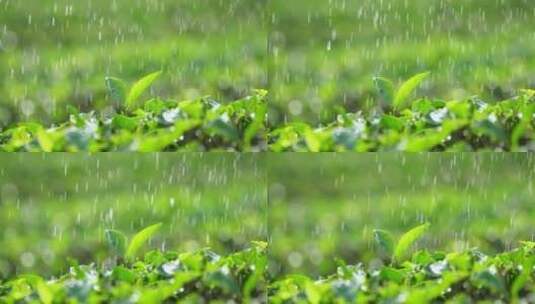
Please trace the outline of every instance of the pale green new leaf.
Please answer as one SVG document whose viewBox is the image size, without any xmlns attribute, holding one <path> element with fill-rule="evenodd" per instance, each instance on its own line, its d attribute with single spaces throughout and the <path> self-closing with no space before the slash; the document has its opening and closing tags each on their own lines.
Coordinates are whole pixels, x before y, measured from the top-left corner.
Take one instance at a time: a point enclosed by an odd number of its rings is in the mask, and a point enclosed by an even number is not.
<svg viewBox="0 0 535 304">
<path fill-rule="evenodd" d="M 531 89 L 520 89 L 520 93 L 527 96 L 528 98 L 532 98 L 535 97 L 535 90 Z"/>
<path fill-rule="evenodd" d="M 163 72 L 159 71 L 150 74 L 137 81 L 131 88 L 129 92 L 128 96 L 126 99 L 126 106 L 131 109 L 134 104 L 135 104 L 137 100 L 152 84 L 162 73 Z"/>
<path fill-rule="evenodd" d="M 400 262 L 405 258 L 411 246 L 429 229 L 430 225 L 429 223 L 425 223 L 410 230 L 401 236 L 394 250 L 393 256 L 393 260 Z"/>
<path fill-rule="evenodd" d="M 132 239 L 126 251 L 125 258 L 134 258 L 137 253 L 141 247 L 145 243 L 162 227 L 162 223 L 158 223 L 153 225 L 152 225 L 145 228 L 136 234 Z"/>
<path fill-rule="evenodd" d="M 36 289 L 39 296 L 40 301 L 44 304 L 49 304 L 53 303 L 53 298 L 54 296 L 52 292 L 45 282 L 43 280 L 39 280 L 36 285 Z"/>
<path fill-rule="evenodd" d="M 430 74 L 430 72 L 425 72 L 412 77 L 401 85 L 396 94 L 393 103 L 394 109 L 399 109 L 405 105 L 410 95 Z"/>
</svg>

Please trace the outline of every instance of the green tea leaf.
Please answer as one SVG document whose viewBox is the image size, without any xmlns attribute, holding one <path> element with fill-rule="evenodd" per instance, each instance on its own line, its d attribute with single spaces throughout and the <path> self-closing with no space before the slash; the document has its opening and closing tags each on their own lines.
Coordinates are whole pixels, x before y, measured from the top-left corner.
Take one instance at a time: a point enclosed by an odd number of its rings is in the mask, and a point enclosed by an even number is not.
<svg viewBox="0 0 535 304">
<path fill-rule="evenodd" d="M 511 288 L 510 293 L 511 291 L 512 298 L 516 300 L 515 302 L 517 302 L 519 297 L 520 292 L 528 282 L 532 273 L 533 267 L 535 263 L 535 258 L 533 257 L 529 257 L 524 263 L 522 266 L 522 269 L 520 273 L 514 280 L 511 285 Z"/>
<path fill-rule="evenodd" d="M 48 134 L 44 129 L 38 131 L 36 135 L 37 137 L 38 142 L 43 152 L 52 152 L 53 150 L 54 142 L 49 133 Z"/>
<path fill-rule="evenodd" d="M 532 104 L 528 106 L 524 106 L 526 107 L 521 111 L 522 117 L 518 123 L 513 129 L 511 133 L 511 150 L 514 151 L 518 150 L 520 140 L 528 128 L 531 122 L 535 108 Z"/>
<path fill-rule="evenodd" d="M 115 128 L 119 129 L 123 129 L 131 131 L 133 131 L 136 129 L 138 122 L 136 118 L 132 118 L 119 114 L 112 118 L 112 124 Z"/>
<path fill-rule="evenodd" d="M 395 90 L 394 85 L 389 79 L 381 77 L 374 77 L 373 79 L 374 85 L 379 95 L 387 105 L 392 105 L 394 100 L 394 94 Z"/>
<path fill-rule="evenodd" d="M 146 76 L 139 80 L 132 86 L 126 99 L 126 106 L 130 109 L 133 107 L 137 100 L 152 84 L 162 73 L 162 71 L 158 71 L 158 72 L 153 73 Z"/>
<path fill-rule="evenodd" d="M 401 85 L 396 94 L 393 103 L 394 108 L 397 109 L 404 107 L 410 94 L 430 75 L 430 72 L 426 72 L 414 76 Z"/>
<path fill-rule="evenodd" d="M 238 131 L 226 115 L 213 120 L 206 125 L 206 129 L 210 134 L 214 135 L 218 135 L 223 137 L 229 141 L 238 141 L 240 137 Z"/>
<path fill-rule="evenodd" d="M 411 246 L 429 229 L 430 225 L 428 222 L 424 224 L 416 227 L 410 230 L 403 235 L 402 235 L 397 244 L 394 250 L 393 255 L 393 260 L 400 262 L 405 258 Z"/>
<path fill-rule="evenodd" d="M 379 229 L 377 229 L 373 231 L 374 235 L 374 238 L 375 242 L 381 251 L 386 255 L 390 257 L 393 253 L 394 247 L 394 240 L 392 236 L 389 232 Z"/>
<path fill-rule="evenodd" d="M 487 288 L 496 293 L 503 294 L 507 294 L 507 291 L 505 287 L 505 283 L 503 282 L 503 278 L 497 274 L 492 272 L 488 270 L 484 270 L 484 271 L 473 273 L 471 278 L 474 284 L 479 287 Z"/>
<path fill-rule="evenodd" d="M 525 95 L 529 98 L 531 98 L 535 97 L 535 90 L 531 89 L 521 89 L 520 92 L 521 94 Z"/>
<path fill-rule="evenodd" d="M 135 282 L 136 278 L 136 274 L 132 271 L 122 266 L 117 266 L 113 269 L 112 274 L 112 276 L 115 280 L 120 281 L 126 282 L 132 284 Z"/>
<path fill-rule="evenodd" d="M 108 245 L 114 252 L 116 254 L 120 256 L 123 256 L 125 252 L 127 242 L 127 238 L 122 232 L 115 230 L 111 229 L 107 229 L 106 231 L 105 229 L 105 238 Z"/>
<path fill-rule="evenodd" d="M 119 104 L 121 104 L 125 102 L 126 98 L 126 94 L 127 86 L 124 81 L 118 78 L 112 77 L 107 77 L 106 76 L 105 81 L 107 92 L 111 99 L 115 102 Z"/>
<path fill-rule="evenodd" d="M 252 274 L 248 277 L 243 286 L 243 293 L 246 299 L 250 299 L 252 295 L 251 294 L 258 285 L 259 281 L 261 281 L 263 277 L 266 270 L 267 262 L 267 257 L 258 255 L 256 258 L 254 266 L 254 270 Z"/>
<path fill-rule="evenodd" d="M 404 126 L 404 124 L 403 120 L 397 117 L 389 115 L 385 115 L 381 118 L 380 122 L 381 126 L 385 128 L 386 129 L 390 129 L 398 131 L 402 130 Z"/>
<path fill-rule="evenodd" d="M 125 258 L 134 258 L 137 253 L 142 246 L 162 227 L 162 223 L 158 223 L 145 228 L 136 234 L 132 239 L 126 251 Z"/>
<path fill-rule="evenodd" d="M 208 272 L 202 280 L 211 288 L 219 288 L 230 294 L 239 294 L 240 292 L 239 286 L 234 277 L 230 274 L 223 270 L 220 270 L 209 273 Z"/>
<path fill-rule="evenodd" d="M 403 282 L 405 275 L 403 271 L 390 267 L 384 267 L 380 270 L 379 275 L 383 280 L 388 281 L 396 282 L 396 283 L 400 284 Z"/>
<path fill-rule="evenodd" d="M 37 292 L 39 296 L 39 298 L 43 304 L 49 304 L 53 302 L 53 294 L 49 287 L 47 285 L 43 280 L 40 280 L 36 285 Z"/>
</svg>

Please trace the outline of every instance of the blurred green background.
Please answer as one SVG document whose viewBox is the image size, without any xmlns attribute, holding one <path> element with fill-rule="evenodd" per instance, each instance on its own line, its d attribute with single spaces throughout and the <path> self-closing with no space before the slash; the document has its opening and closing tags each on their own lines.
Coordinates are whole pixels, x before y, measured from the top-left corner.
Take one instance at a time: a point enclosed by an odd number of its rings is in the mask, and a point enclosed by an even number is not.
<svg viewBox="0 0 535 304">
<path fill-rule="evenodd" d="M 332 122 L 337 112 L 368 109 L 376 103 L 372 77 L 378 75 L 390 78 L 397 83 L 423 71 L 432 71 L 432 77 L 417 94 L 446 99 L 463 98 L 479 95 L 489 101 L 500 99 L 513 95 L 521 88 L 535 88 L 535 0 L 384 0 L 273 0 L 269 2 L 270 19 L 270 59 L 269 70 L 272 112 L 269 119 L 275 124 L 285 121 Z"/>
<path fill-rule="evenodd" d="M 419 244 L 420 248 L 444 250 L 460 250 L 477 247 L 489 254 L 517 247 L 519 240 L 535 240 L 535 205 L 533 201 L 535 188 L 535 158 L 530 154 L 462 153 L 445 154 L 361 153 L 305 154 L 286 153 L 282 154 L 270 154 L 268 158 L 269 192 L 269 207 L 268 229 L 273 275 L 300 272 L 312 275 L 326 275 L 335 272 L 335 258 L 341 258 L 350 263 L 378 263 L 373 241 L 373 229 L 385 229 L 391 231 L 396 238 L 409 229 L 423 222 L 431 223 L 430 230 Z"/>
<path fill-rule="evenodd" d="M 153 71 L 163 70 L 164 74 L 154 87 L 153 94 L 169 98 L 188 99 L 211 95 L 219 100 L 226 101 L 245 96 L 252 89 L 266 87 L 266 73 L 265 69 L 267 42 L 264 21 L 264 0 L 236 0 L 95 0 L 89 1 L 57 0 L 24 1 L 12 0 L 0 0 L 0 128 L 14 121 L 34 119 L 46 122 L 56 122 L 66 117 L 66 104 L 71 104 L 83 110 L 100 109 L 106 106 L 104 76 L 116 76 L 131 82 Z"/>
<path fill-rule="evenodd" d="M 433 71 L 433 76 L 418 93 L 447 99 L 467 97 L 478 94 L 490 101 L 513 95 L 519 88 L 535 88 L 535 2 L 531 0 L 388 0 L 291 0 L 126 0 L 104 1 L 44 0 L 36 2 L 9 0 L 0 0 L 0 127 L 21 120 L 35 119 L 45 122 L 57 122 L 66 117 L 66 103 L 85 111 L 104 108 L 107 104 L 103 80 L 108 74 L 132 81 L 160 68 L 165 72 L 151 92 L 169 98 L 188 99 L 209 95 L 225 101 L 244 96 L 255 88 L 269 88 L 271 109 L 269 117 L 274 126 L 288 120 L 302 120 L 314 123 L 332 121 L 337 112 L 367 109 L 373 106 L 375 95 L 371 79 L 377 74 L 400 81 L 425 70 Z"/>
<path fill-rule="evenodd" d="M 79 153 L 75 154 L 0 154 L 0 279 L 20 273 L 35 272 L 45 276 L 63 273 L 68 268 L 67 258 L 76 259 L 82 263 L 101 262 L 110 254 L 103 239 L 104 229 L 118 229 L 130 236 L 144 227 L 157 222 L 162 222 L 164 226 L 146 249 L 194 250 L 208 246 L 222 254 L 249 247 L 252 240 L 266 240 L 267 195 L 265 166 L 261 154 L 190 153 L 178 154 L 139 154 L 117 153 L 90 155 Z"/>
</svg>

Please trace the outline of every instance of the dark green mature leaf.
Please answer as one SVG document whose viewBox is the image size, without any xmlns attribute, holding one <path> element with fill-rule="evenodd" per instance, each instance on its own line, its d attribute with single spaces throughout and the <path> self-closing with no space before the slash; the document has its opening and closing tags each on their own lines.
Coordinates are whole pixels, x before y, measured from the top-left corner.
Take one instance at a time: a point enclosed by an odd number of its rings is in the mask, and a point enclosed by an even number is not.
<svg viewBox="0 0 535 304">
<path fill-rule="evenodd" d="M 232 142 L 239 140 L 239 134 L 236 128 L 232 124 L 229 119 L 224 118 L 220 117 L 208 123 L 206 127 L 210 134 L 217 135 L 221 136 L 228 140 Z"/>
<path fill-rule="evenodd" d="M 520 296 L 521 291 L 527 284 L 531 279 L 533 272 L 533 268 L 535 264 L 535 256 L 530 256 L 524 261 L 517 261 L 524 264 L 521 264 L 521 269 L 520 273 L 514 280 L 511 285 L 510 292 L 513 299 L 517 302 Z"/>
<path fill-rule="evenodd" d="M 107 92 L 111 99 L 118 104 L 123 104 L 126 100 L 126 96 L 127 86 L 124 81 L 118 78 L 112 77 L 107 77 L 106 76 L 105 81 Z"/>
<path fill-rule="evenodd" d="M 532 242 L 524 242 L 520 248 L 493 256 L 488 256 L 473 250 L 448 254 L 423 251 L 416 253 L 410 260 L 400 264 L 372 266 L 342 264 L 336 273 L 316 280 L 304 275 L 289 275 L 275 279 L 267 273 L 267 249 L 265 242 L 254 242 L 251 248 L 225 256 L 220 256 L 207 250 L 179 254 L 172 252 L 151 251 L 135 263 L 128 262 L 118 265 L 112 269 L 81 266 L 54 280 L 47 281 L 36 275 L 21 275 L 7 282 L 0 282 L 0 303 L 60 303 L 101 301 L 108 302 L 122 302 L 126 299 L 144 303 L 183 302 L 186 298 L 196 302 L 226 302 L 265 303 L 269 292 L 269 303 L 371 303 L 382 302 L 421 303 L 442 302 L 454 299 L 469 303 L 485 299 L 506 303 L 530 303 L 532 291 L 534 256 Z M 421 225 L 408 232 L 404 237 L 414 239 L 412 235 L 426 225 Z"/>
<path fill-rule="evenodd" d="M 127 238 L 122 232 L 115 230 L 111 229 L 107 229 L 106 231 L 105 229 L 105 239 L 109 247 L 113 250 L 116 255 L 122 256 L 125 254 L 126 250 Z"/>
<path fill-rule="evenodd" d="M 393 105 L 394 101 L 394 97 L 395 91 L 394 84 L 388 79 L 381 77 L 374 77 L 373 79 L 375 87 L 380 97 L 383 101 L 385 103 L 390 106 Z"/>
<path fill-rule="evenodd" d="M 383 267 L 380 271 L 380 276 L 382 280 L 393 282 L 400 284 L 402 283 L 405 277 L 405 273 L 402 271 L 394 268 L 388 267 Z"/>
<path fill-rule="evenodd" d="M 145 258 L 134 263 L 127 261 L 110 269 L 105 266 L 99 269 L 93 265 L 80 266 L 53 280 L 47 281 L 36 275 L 21 275 L 7 282 L 0 282 L 0 303 L 146 303 L 168 303 L 182 302 L 186 299 L 195 299 L 193 303 L 206 302 L 225 302 L 266 303 L 265 275 L 267 259 L 264 245 L 259 242 L 252 248 L 214 259 L 215 253 L 208 254 L 205 250 L 183 253 L 153 251 L 147 254 Z M 194 264 L 191 259 L 197 260 Z"/>
<path fill-rule="evenodd" d="M 507 291 L 504 284 L 503 279 L 496 273 L 492 272 L 488 270 L 478 272 L 472 275 L 472 279 L 477 286 L 483 288 L 489 288 L 492 292 L 500 294 L 507 295 Z"/>
<path fill-rule="evenodd" d="M 381 119 L 381 126 L 385 128 L 386 129 L 392 129 L 397 131 L 401 131 L 403 128 L 404 124 L 403 120 L 394 116 L 388 115 L 384 115 Z"/>
<path fill-rule="evenodd" d="M 145 107 L 128 114 L 114 114 L 109 117 L 91 112 L 71 115 L 69 121 L 48 129 L 36 123 L 26 123 L 4 131 L 0 131 L 0 151 L 57 152 L 67 151 L 71 152 L 130 151 L 152 152 L 169 151 L 197 151 L 216 150 L 239 151 L 265 151 L 267 136 L 266 116 L 267 106 L 260 95 L 247 98 L 214 108 L 207 107 L 204 100 L 195 100 L 179 102 L 169 100 L 151 99 Z"/>
<path fill-rule="evenodd" d="M 376 243 L 379 248 L 386 256 L 390 257 L 393 255 L 394 249 L 394 240 L 391 234 L 388 232 L 384 230 L 377 229 L 373 231 L 374 235 L 374 239 Z"/>
<path fill-rule="evenodd" d="M 123 129 L 127 130 L 132 131 L 136 129 L 138 125 L 138 120 L 134 118 L 132 118 L 122 115 L 115 115 L 112 120 L 112 124 L 115 128 L 119 129 Z"/>
<path fill-rule="evenodd" d="M 122 266 L 117 266 L 113 269 L 112 274 L 112 276 L 114 280 L 126 282 L 131 284 L 135 282 L 136 278 L 136 274 L 132 271 Z"/>
</svg>

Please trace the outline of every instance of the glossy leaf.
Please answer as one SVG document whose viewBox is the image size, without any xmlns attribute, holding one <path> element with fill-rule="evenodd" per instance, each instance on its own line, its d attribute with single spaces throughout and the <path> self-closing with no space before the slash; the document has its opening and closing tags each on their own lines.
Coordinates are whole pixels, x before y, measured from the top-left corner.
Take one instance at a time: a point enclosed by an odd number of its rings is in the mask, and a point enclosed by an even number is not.
<svg viewBox="0 0 535 304">
<path fill-rule="evenodd" d="M 400 262 L 404 260 L 407 256 L 410 248 L 418 239 L 422 237 L 425 232 L 429 229 L 430 225 L 428 222 L 424 224 L 413 228 L 401 236 L 396 245 L 393 252 L 393 260 Z"/>
<path fill-rule="evenodd" d="M 163 72 L 159 71 L 150 74 L 137 81 L 131 88 L 126 99 L 126 104 L 127 108 L 132 109 L 139 98 L 153 83 Z"/>
<path fill-rule="evenodd" d="M 410 78 L 410 79 L 403 83 L 397 91 L 394 98 L 393 103 L 394 108 L 399 109 L 405 107 L 409 97 L 413 92 L 430 74 L 430 72 L 426 72 L 414 76 Z"/>
<path fill-rule="evenodd" d="M 163 223 L 158 223 L 153 225 L 152 225 L 145 228 L 133 236 L 130 242 L 126 251 L 125 257 L 131 259 L 135 258 L 136 255 L 141 247 L 160 229 Z"/>
</svg>

